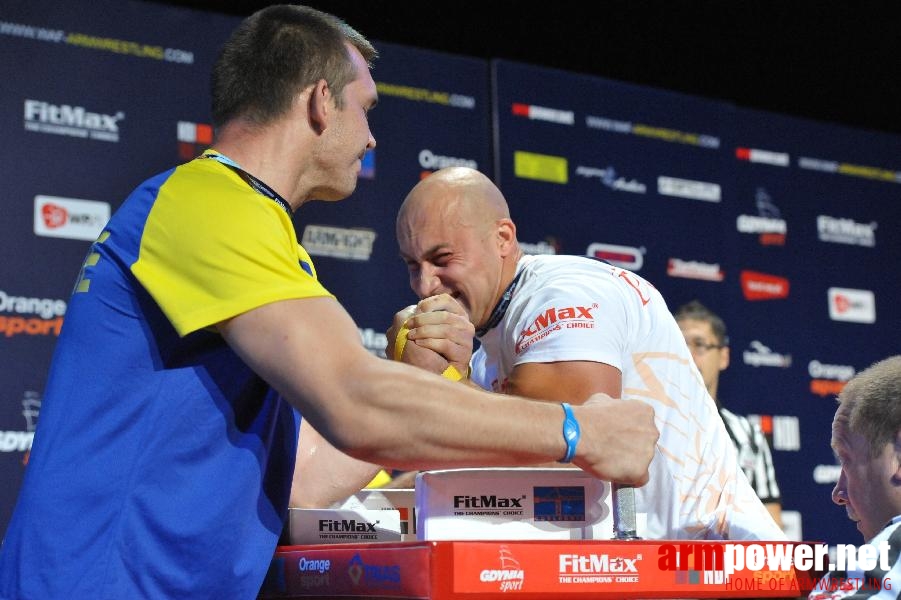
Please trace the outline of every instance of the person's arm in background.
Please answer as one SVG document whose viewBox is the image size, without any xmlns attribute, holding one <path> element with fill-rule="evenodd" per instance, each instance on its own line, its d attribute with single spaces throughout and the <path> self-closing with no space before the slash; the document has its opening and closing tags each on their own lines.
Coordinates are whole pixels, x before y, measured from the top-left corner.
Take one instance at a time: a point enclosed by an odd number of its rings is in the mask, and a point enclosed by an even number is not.
<svg viewBox="0 0 901 600">
<path fill-rule="evenodd" d="M 270 303 L 218 324 L 224 338 L 246 363 L 295 406 L 309 423 L 337 449 L 360 460 L 407 470 L 464 466 L 531 465 L 560 459 L 567 447 L 561 435 L 562 412 L 559 406 L 512 397 L 499 396 L 455 384 L 430 373 L 373 356 L 361 345 L 357 328 L 344 309 L 333 298 L 314 298 Z M 651 407 L 641 402 L 618 401 L 598 396 L 573 409 L 583 429 L 573 463 L 599 478 L 641 484 L 647 481 L 649 465 L 658 436 Z M 617 422 L 616 431 L 606 424 Z"/>
<path fill-rule="evenodd" d="M 364 488 L 380 471 L 381 467 L 351 457 L 337 450 L 312 427 L 304 418 L 301 423 L 289 506 L 296 508 L 326 508 L 337 502 L 342 501 Z"/>
</svg>

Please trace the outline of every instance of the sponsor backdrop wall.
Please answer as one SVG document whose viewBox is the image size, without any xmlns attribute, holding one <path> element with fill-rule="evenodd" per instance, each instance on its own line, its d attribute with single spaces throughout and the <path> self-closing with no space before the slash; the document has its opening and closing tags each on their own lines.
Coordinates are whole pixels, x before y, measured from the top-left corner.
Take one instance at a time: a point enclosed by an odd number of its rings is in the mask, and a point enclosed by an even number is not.
<svg viewBox="0 0 901 600">
<path fill-rule="evenodd" d="M 837 473 L 828 443 L 834 395 L 851 375 L 880 358 L 897 351 L 901 308 L 889 301 L 901 286 L 895 273 L 901 252 L 896 233 L 901 219 L 901 138 L 748 111 L 730 105 L 558 71 L 500 61 L 491 62 L 377 42 L 381 55 L 374 72 L 381 100 L 370 120 L 379 145 L 366 159 L 357 192 L 343 203 L 312 203 L 296 214 L 297 235 L 313 257 L 325 285 L 338 296 L 359 325 L 362 341 L 372 353 L 384 354 L 385 331 L 395 310 L 414 301 L 394 240 L 393 215 L 407 191 L 424 175 L 449 164 L 466 164 L 494 176 L 507 195 L 527 252 L 594 255 L 639 272 L 660 288 L 672 307 L 698 297 L 726 318 L 732 339 L 732 365 L 720 382 L 724 402 L 736 411 L 757 415 L 771 438 L 790 528 L 794 536 L 834 543 L 856 542 L 859 536 L 828 496 Z M 0 533 L 5 530 L 25 468 L 53 347 L 63 321 L 69 293 L 89 245 L 128 192 L 143 179 L 200 153 L 210 142 L 208 74 L 219 47 L 240 19 L 130 0 L 71 3 L 48 0 L 12 0 L 0 6 L 0 138 L 4 187 L 0 201 L 0 365 Z"/>
<path fill-rule="evenodd" d="M 860 537 L 842 509 L 830 503 L 830 492 L 838 475 L 829 442 L 835 395 L 850 377 L 877 360 L 900 351 L 901 310 L 898 306 L 901 208 L 901 138 L 740 109 L 732 105 L 516 63 L 496 61 L 492 64 L 496 103 L 496 177 L 519 224 L 520 239 L 559 253 L 595 256 L 638 272 L 660 289 L 673 312 L 683 303 L 696 298 L 725 318 L 731 339 L 731 366 L 721 376 L 719 397 L 734 412 L 754 415 L 770 438 L 784 502 L 786 528 L 793 537 L 837 543 L 859 542 Z"/>
</svg>

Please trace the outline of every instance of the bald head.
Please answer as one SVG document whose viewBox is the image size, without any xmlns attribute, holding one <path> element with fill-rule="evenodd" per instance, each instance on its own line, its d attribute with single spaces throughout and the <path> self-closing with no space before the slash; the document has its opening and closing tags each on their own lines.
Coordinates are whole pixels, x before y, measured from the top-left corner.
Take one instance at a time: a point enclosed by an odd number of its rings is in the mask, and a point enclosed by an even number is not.
<svg viewBox="0 0 901 600">
<path fill-rule="evenodd" d="M 440 218 L 459 227 L 467 227 L 486 231 L 501 219 L 509 219 L 509 209 L 506 201 L 501 192 L 488 177 L 477 170 L 465 167 L 448 167 L 435 172 L 417 184 L 406 197 L 399 210 L 397 218 L 398 236 L 402 234 L 402 228 L 411 226 L 410 217 L 414 214 L 427 215 L 431 218 Z M 407 235 L 413 232 L 404 231 Z"/>
<path fill-rule="evenodd" d="M 421 298 L 448 293 L 461 304 L 477 327 L 486 321 L 502 293 L 513 278 L 522 252 L 516 240 L 516 228 L 509 216 L 508 206 L 499 189 L 483 174 L 471 168 L 453 167 L 439 170 L 417 184 L 406 197 L 397 215 L 396 232 L 401 257 L 407 265 L 412 289 Z"/>
</svg>

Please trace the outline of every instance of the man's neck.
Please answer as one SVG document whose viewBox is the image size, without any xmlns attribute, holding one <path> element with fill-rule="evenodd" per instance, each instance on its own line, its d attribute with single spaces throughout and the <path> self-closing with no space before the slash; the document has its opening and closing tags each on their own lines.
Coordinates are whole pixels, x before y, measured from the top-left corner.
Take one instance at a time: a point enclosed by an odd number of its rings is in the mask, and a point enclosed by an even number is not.
<svg viewBox="0 0 901 600">
<path fill-rule="evenodd" d="M 285 199 L 293 210 L 297 209 L 304 200 L 304 195 L 301 190 L 296 189 L 299 178 L 296 173 L 297 163 L 293 159 L 289 148 L 275 125 L 260 127 L 241 121 L 236 121 L 226 125 L 217 137 L 214 148 L 237 163 L 245 171 L 262 181 Z"/>
<path fill-rule="evenodd" d="M 513 292 L 513 283 L 516 277 L 518 263 L 523 255 L 522 251 L 517 247 L 516 251 L 504 259 L 504 265 L 502 266 L 501 285 L 495 298 L 492 310 L 484 324 L 476 328 L 476 334 L 479 338 L 484 335 L 491 329 L 496 326 L 500 319 L 502 318 Z"/>
</svg>

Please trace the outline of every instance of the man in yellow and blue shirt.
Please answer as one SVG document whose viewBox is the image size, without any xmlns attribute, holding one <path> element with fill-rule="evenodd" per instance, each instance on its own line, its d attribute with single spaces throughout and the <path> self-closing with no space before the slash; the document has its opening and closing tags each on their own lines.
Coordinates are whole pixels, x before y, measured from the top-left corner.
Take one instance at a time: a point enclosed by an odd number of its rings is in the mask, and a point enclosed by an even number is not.
<svg viewBox="0 0 901 600">
<path fill-rule="evenodd" d="M 338 201 L 353 193 L 364 154 L 376 145 L 366 118 L 378 97 L 368 66 L 376 52 L 364 37 L 333 16 L 298 5 L 272 5 L 245 19 L 226 44 L 213 70 L 214 151 L 141 183 L 114 215 L 90 251 L 77 281 L 51 366 L 28 468 L 0 553 L 1 599 L 256 598 L 280 534 L 291 490 L 300 416 L 334 451 L 333 472 L 341 471 L 341 455 L 403 470 L 544 462 L 564 457 L 596 476 L 643 484 L 657 435 L 649 407 L 596 395 L 570 412 L 584 423 L 580 436 L 561 437 L 562 407 L 514 397 L 502 402 L 424 371 L 373 356 L 362 345 L 356 325 L 334 297 L 317 281 L 312 263 L 296 239 L 290 214 L 308 200 Z M 614 410 L 624 436 L 619 440 L 595 424 L 611 420 Z"/>
</svg>

